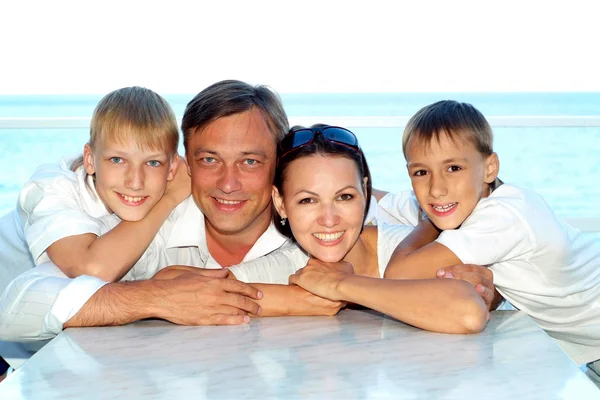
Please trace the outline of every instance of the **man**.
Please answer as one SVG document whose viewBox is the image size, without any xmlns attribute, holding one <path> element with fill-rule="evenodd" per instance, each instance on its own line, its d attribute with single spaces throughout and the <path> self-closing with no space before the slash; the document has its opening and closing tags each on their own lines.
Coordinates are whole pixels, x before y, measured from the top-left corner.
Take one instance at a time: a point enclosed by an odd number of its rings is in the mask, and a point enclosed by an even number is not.
<svg viewBox="0 0 600 400">
<path fill-rule="evenodd" d="M 288 314 L 335 314 L 342 304 L 321 299 L 298 288 L 279 288 L 274 285 L 250 285 L 233 280 L 221 279 L 227 271 L 216 270 L 212 277 L 186 273 L 173 280 L 147 280 L 163 266 L 181 264 L 209 268 L 221 268 L 260 257 L 281 247 L 286 241 L 271 224 L 271 185 L 275 167 L 277 143 L 288 130 L 287 118 L 277 94 L 263 86 L 254 87 L 240 81 L 221 81 L 203 90 L 187 106 L 183 120 L 184 143 L 192 182 L 192 196 L 179 205 L 166 222 L 154 242 L 134 267 L 130 276 L 147 279 L 128 282 L 107 283 L 90 275 L 68 280 L 53 264 L 44 264 L 16 278 L 4 292 L 0 300 L 0 340 L 33 341 L 51 338 L 65 327 L 119 325 L 146 318 L 162 318 L 178 324 L 192 325 L 248 323 L 248 314 L 257 315 L 264 311 L 269 315 Z M 294 297 L 293 310 L 280 302 L 263 299 L 262 291 L 275 292 L 282 290 Z M 105 222 L 110 229 L 117 222 L 113 218 Z"/>
</svg>

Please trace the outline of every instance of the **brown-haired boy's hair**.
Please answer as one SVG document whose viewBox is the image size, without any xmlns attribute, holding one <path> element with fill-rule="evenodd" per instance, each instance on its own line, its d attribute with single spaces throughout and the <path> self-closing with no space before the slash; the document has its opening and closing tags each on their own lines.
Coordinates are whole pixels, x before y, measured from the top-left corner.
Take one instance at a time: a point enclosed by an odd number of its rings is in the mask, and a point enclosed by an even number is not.
<svg viewBox="0 0 600 400">
<path fill-rule="evenodd" d="M 473 105 L 450 100 L 443 100 L 424 107 L 417 112 L 408 122 L 405 128 L 402 141 L 403 152 L 406 159 L 408 142 L 412 140 L 414 144 L 428 146 L 434 139 L 438 141 L 445 135 L 453 141 L 472 144 L 484 157 L 493 154 L 493 135 L 491 127 L 483 115 Z"/>
<path fill-rule="evenodd" d="M 93 151 L 97 142 L 101 140 L 111 140 L 117 143 L 121 143 L 133 139 L 141 149 L 158 150 L 165 150 L 173 156 L 176 154 L 179 141 L 179 132 L 175 115 L 171 107 L 165 99 L 151 90 L 136 86 L 122 88 L 111 92 L 102 98 L 95 108 L 90 124 L 90 136 L 89 145 Z M 72 162 L 71 168 L 73 171 L 83 164 L 83 156 Z"/>
</svg>

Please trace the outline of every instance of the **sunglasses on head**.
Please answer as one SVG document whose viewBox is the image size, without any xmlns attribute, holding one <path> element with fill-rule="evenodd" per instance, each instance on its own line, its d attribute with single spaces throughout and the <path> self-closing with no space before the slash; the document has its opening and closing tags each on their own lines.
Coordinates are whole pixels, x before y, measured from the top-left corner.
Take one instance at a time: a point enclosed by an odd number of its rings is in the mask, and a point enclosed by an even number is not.
<svg viewBox="0 0 600 400">
<path fill-rule="evenodd" d="M 313 143 L 316 137 L 320 135 L 327 141 L 348 147 L 356 152 L 362 157 L 361 151 L 356 136 L 350 131 L 344 128 L 333 126 L 325 126 L 314 128 L 304 128 L 292 131 L 284 137 L 279 146 L 280 154 L 278 158 L 280 160 L 293 151 Z"/>
</svg>

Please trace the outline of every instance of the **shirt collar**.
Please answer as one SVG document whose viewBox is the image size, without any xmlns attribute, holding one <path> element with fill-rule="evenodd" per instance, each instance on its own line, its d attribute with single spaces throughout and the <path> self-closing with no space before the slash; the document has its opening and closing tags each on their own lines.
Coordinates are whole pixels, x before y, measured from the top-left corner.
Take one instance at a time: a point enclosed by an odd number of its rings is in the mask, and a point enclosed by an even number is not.
<svg viewBox="0 0 600 400">
<path fill-rule="evenodd" d="M 204 216 L 199 209 L 194 201 L 191 195 L 179 205 L 169 218 L 172 219 L 174 225 L 167 241 L 167 248 L 196 246 L 201 251 L 209 255 L 206 239 L 206 229 Z M 243 261 L 247 261 L 255 259 L 270 253 L 279 248 L 288 241 L 288 238 L 278 232 L 272 221 L 268 228 L 258 239 L 246 255 Z"/>
</svg>

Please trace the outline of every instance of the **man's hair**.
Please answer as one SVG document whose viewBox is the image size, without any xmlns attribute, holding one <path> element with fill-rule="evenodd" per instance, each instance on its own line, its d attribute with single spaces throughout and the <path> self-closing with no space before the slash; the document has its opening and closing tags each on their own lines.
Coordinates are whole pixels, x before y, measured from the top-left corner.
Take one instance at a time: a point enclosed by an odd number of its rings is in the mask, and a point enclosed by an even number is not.
<svg viewBox="0 0 600 400">
<path fill-rule="evenodd" d="M 90 124 L 90 135 L 89 144 L 93 151 L 98 141 L 110 140 L 120 144 L 133 139 L 141 149 L 168 151 L 172 156 L 176 154 L 179 141 L 179 132 L 175 115 L 171 107 L 165 99 L 153 91 L 145 88 L 135 86 L 122 88 L 111 92 L 102 98 L 95 108 Z M 73 171 L 83 164 L 83 156 L 72 163 L 71 167 Z"/>
<path fill-rule="evenodd" d="M 346 158 L 354 162 L 358 171 L 361 181 L 361 186 L 365 176 L 367 178 L 365 198 L 366 202 L 364 212 L 363 224 L 367 216 L 370 205 L 372 190 L 372 181 L 370 171 L 364 154 L 362 150 L 356 151 L 350 147 L 327 140 L 322 134 L 316 136 L 310 144 L 300 147 L 289 152 L 282 158 L 281 150 L 278 146 L 278 162 L 274 178 L 274 185 L 278 190 L 280 195 L 284 196 L 283 185 L 287 176 L 287 171 L 290 164 L 297 159 L 316 155 Z M 275 226 L 280 233 L 295 241 L 289 223 L 285 225 L 281 224 L 282 217 L 274 209 L 273 216 L 273 221 Z M 328 125 L 322 124 L 311 125 L 311 129 L 315 129 L 328 127 Z M 294 126 L 289 133 L 305 128 L 301 126 Z"/>
<path fill-rule="evenodd" d="M 443 100 L 424 107 L 417 112 L 408 122 L 405 128 L 402 141 L 403 152 L 406 159 L 408 142 L 412 140 L 412 145 L 420 145 L 429 146 L 434 139 L 438 141 L 445 135 L 454 142 L 471 143 L 484 157 L 493 154 L 493 135 L 491 127 L 483 115 L 471 104 L 448 100 Z"/>
<path fill-rule="evenodd" d="M 183 135 L 186 153 L 190 137 L 197 132 L 201 132 L 206 126 L 217 119 L 248 111 L 254 108 L 259 109 L 277 144 L 289 130 L 289 123 L 280 98 L 277 93 L 265 86 L 261 85 L 254 86 L 237 80 L 224 80 L 209 86 L 198 94 L 188 103 L 183 116 L 181 128 Z"/>
</svg>

